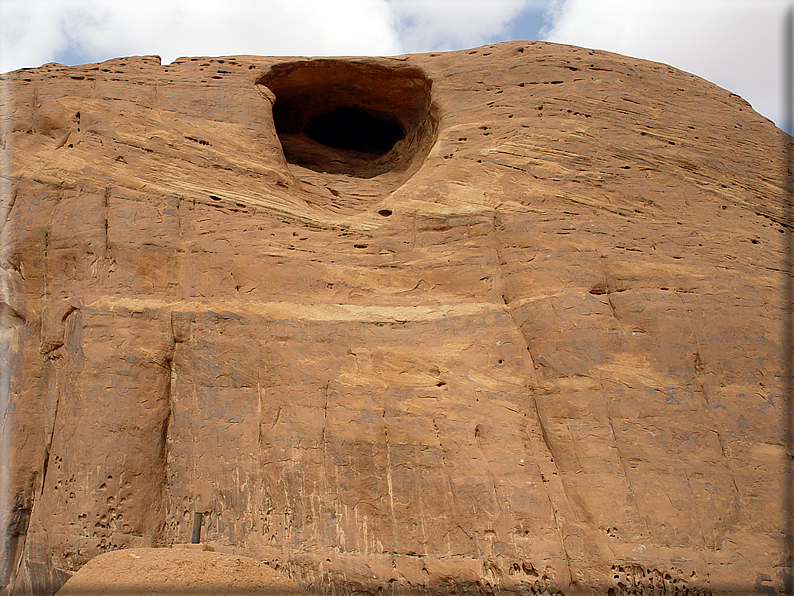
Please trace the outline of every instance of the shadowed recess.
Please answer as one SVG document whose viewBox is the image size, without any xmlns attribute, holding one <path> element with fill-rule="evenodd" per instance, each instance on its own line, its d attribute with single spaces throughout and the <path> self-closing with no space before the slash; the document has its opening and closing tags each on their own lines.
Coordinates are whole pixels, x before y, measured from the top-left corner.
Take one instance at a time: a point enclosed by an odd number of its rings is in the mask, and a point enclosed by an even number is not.
<svg viewBox="0 0 794 596">
<path fill-rule="evenodd" d="M 381 154 L 390 150 L 403 136 L 401 127 L 389 119 L 372 115 L 354 108 L 341 108 L 334 111 L 321 115 L 309 123 L 306 129 L 306 134 L 314 140 L 329 147 L 367 153 Z"/>
<path fill-rule="evenodd" d="M 431 83 L 420 69 L 395 62 L 393 66 L 366 60 L 360 61 L 318 59 L 298 61 L 276 65 L 257 82 L 272 89 L 276 98 L 273 108 L 274 123 L 288 163 L 322 173 L 346 175 L 361 178 L 372 178 L 391 171 L 406 174 L 420 165 L 435 140 L 437 124 L 431 108 Z"/>
</svg>

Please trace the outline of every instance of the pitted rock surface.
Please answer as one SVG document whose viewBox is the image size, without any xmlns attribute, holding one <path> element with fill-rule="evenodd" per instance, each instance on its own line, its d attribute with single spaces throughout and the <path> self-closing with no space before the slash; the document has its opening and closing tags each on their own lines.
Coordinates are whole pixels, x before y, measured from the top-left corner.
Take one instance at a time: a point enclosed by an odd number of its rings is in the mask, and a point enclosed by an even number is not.
<svg viewBox="0 0 794 596">
<path fill-rule="evenodd" d="M 274 564 L 317 593 L 725 594 L 780 590 L 782 444 L 781 309 L 783 134 L 738 96 L 672 67 L 601 52 L 538 42 L 511 42 L 467 51 L 386 58 L 305 59 L 252 57 L 184 58 L 164 67 L 157 57 L 132 57 L 72 68 L 54 64 L 2 75 L 2 339 L 5 355 L 3 448 L 8 457 L 2 548 L 7 593 L 51 594 L 89 559 L 105 551 L 186 542 L 195 510 L 205 514 L 207 543 Z"/>
</svg>

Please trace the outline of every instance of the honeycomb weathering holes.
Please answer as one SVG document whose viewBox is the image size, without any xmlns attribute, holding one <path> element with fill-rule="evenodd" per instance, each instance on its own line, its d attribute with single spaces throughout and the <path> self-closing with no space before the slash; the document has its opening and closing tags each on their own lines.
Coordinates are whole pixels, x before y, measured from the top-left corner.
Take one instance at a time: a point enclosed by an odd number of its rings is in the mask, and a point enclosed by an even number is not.
<svg viewBox="0 0 794 596">
<path fill-rule="evenodd" d="M 268 87 L 276 95 L 273 110 L 274 123 L 288 163 L 320 172 L 370 178 L 392 171 L 408 174 L 423 161 L 435 139 L 436 121 L 431 108 L 430 82 L 419 69 L 402 65 L 390 67 L 370 62 L 319 59 L 285 63 L 273 66 L 258 82 Z"/>
</svg>

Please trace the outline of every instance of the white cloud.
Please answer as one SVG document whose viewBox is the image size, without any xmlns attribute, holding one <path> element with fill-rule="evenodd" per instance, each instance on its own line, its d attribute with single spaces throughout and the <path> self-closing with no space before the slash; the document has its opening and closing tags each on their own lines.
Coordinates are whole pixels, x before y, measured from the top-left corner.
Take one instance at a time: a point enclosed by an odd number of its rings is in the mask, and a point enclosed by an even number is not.
<svg viewBox="0 0 794 596">
<path fill-rule="evenodd" d="M 49 3 L 32 1 L 28 2 L 17 0 L 0 0 L 0 72 L 23 66 L 36 66 L 51 59 L 54 48 L 66 45 L 67 39 L 57 18 L 53 18 Z"/>
<path fill-rule="evenodd" d="M 482 45 L 491 41 L 508 32 L 510 22 L 529 4 L 547 4 L 533 0 L 388 0 L 397 19 L 401 40 L 406 51 L 415 52 L 458 49 Z"/>
<path fill-rule="evenodd" d="M 381 55 L 471 47 L 503 39 L 509 32 L 510 22 L 528 7 L 546 7 L 550 0 L 180 0 L 0 0 L 0 72 L 27 66 L 35 66 L 67 56 L 73 60 L 98 61 L 118 56 L 141 54 L 159 54 L 167 64 L 180 56 L 237 54 L 282 55 Z"/>
<path fill-rule="evenodd" d="M 0 72 L 27 66 L 38 66 L 69 50 L 91 60 L 101 60 L 117 56 L 141 54 L 159 54 L 166 63 L 180 56 L 191 55 L 254 54 L 265 55 L 317 55 L 396 54 L 402 50 L 394 25 L 394 17 L 386 0 L 337 0 L 333 2 L 312 0 L 224 0 L 137 0 L 131 3 L 112 0 L 0 0 Z"/>
<path fill-rule="evenodd" d="M 782 47 L 784 12 L 791 2 L 784 0 L 566 0 L 557 6 L 550 30 L 543 36 L 550 41 L 601 49 L 669 64 L 707 79 L 745 98 L 760 113 L 777 122 L 782 120 Z"/>
</svg>

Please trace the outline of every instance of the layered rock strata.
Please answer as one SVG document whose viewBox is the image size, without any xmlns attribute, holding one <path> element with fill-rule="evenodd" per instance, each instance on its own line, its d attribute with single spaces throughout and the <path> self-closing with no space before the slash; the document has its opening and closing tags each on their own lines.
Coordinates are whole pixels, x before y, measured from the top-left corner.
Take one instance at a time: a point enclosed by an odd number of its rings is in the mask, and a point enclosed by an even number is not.
<svg viewBox="0 0 794 596">
<path fill-rule="evenodd" d="M 163 66 L 157 57 L 133 57 L 74 67 L 51 64 L 2 75 L 2 347 L 3 570 L 6 594 L 51 594 L 90 558 L 107 550 L 186 542 L 195 510 L 206 514 L 205 538 L 217 548 L 267 561 L 318 593 L 725 594 L 780 590 L 782 445 L 781 306 L 783 134 L 738 96 L 672 67 L 591 50 L 534 42 L 512 42 L 458 52 L 383 58 L 306 59 L 252 57 L 184 58 Z"/>
</svg>

